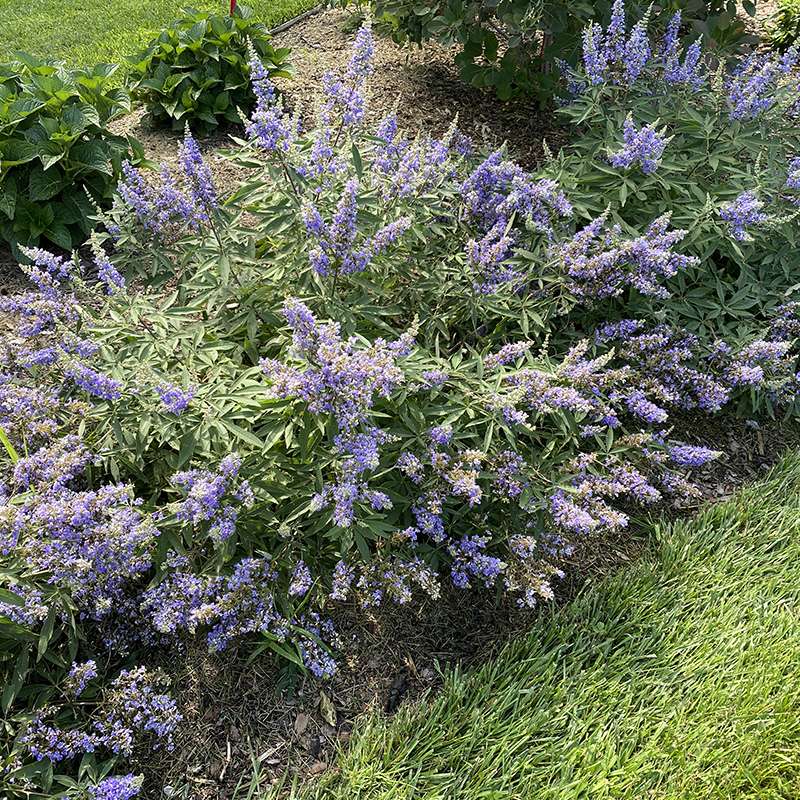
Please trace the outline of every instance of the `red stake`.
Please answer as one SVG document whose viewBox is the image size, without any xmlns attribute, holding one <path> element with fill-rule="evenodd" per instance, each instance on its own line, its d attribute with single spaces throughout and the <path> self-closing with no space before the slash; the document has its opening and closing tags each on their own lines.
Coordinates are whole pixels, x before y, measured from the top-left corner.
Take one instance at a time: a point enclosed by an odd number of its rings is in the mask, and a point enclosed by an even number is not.
<svg viewBox="0 0 800 800">
<path fill-rule="evenodd" d="M 236 9 L 237 4 L 237 0 L 230 0 L 230 16 L 233 16 Z"/>
</svg>

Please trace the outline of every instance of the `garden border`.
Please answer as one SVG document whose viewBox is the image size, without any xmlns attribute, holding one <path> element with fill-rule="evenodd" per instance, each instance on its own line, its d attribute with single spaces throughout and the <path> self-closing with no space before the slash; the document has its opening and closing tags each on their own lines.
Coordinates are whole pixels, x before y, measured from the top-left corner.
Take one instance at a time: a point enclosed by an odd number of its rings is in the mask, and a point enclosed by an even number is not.
<svg viewBox="0 0 800 800">
<path fill-rule="evenodd" d="M 286 31 L 293 27 L 297 24 L 321 12 L 324 8 L 324 4 L 318 4 L 312 8 L 284 22 L 269 30 L 269 34 L 273 36 Z"/>
</svg>

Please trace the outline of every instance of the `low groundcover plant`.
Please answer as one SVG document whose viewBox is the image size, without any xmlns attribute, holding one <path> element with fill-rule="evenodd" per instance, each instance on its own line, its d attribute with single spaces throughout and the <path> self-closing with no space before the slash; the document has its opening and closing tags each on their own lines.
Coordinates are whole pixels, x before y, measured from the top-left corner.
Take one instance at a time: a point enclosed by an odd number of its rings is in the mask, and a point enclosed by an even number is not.
<svg viewBox="0 0 800 800">
<path fill-rule="evenodd" d="M 782 181 L 767 191 L 749 165 L 727 171 L 724 192 L 703 171 L 712 151 L 682 160 L 676 118 L 642 119 L 638 94 L 622 92 L 631 108 L 610 112 L 602 143 L 591 127 L 575 148 L 592 153 L 576 180 L 567 173 L 574 156 L 558 155 L 530 174 L 502 151 L 481 154 L 454 124 L 442 138 L 406 137 L 391 114 L 372 131 L 364 123 L 373 44 L 369 24 L 361 28 L 345 75 L 325 75 L 318 121 L 309 127 L 286 112 L 256 54 L 249 65 L 257 104 L 229 159 L 253 175 L 230 195 L 221 195 L 192 133 L 181 144 L 178 167 L 147 176 L 126 162 L 115 202 L 91 238 L 93 263 L 26 249 L 30 291 L 0 300 L 8 327 L 0 376 L 0 430 L 2 434 L 0 635 L 5 651 L 0 785 L 7 796 L 50 790 L 78 798 L 134 797 L 142 780 L 123 766 L 137 747 L 172 748 L 182 716 L 154 655 L 168 646 L 178 659 L 199 636 L 212 652 L 270 650 L 323 680 L 334 675 L 342 646 L 330 618 L 336 603 L 370 608 L 436 599 L 445 580 L 460 588 L 493 587 L 527 608 L 551 597 L 567 556 L 580 538 L 626 528 L 632 508 L 696 497 L 690 473 L 720 456 L 716 450 L 674 439 L 671 417 L 681 411 L 791 412 L 797 395 L 796 352 L 800 305 L 763 302 L 756 286 L 745 325 L 712 333 L 693 325 L 680 292 L 687 273 L 703 288 L 715 285 L 717 257 L 747 247 L 748 262 L 773 258 L 776 237 L 793 237 L 796 164 L 786 161 Z M 712 82 L 692 50 L 682 59 L 668 42 L 658 56 L 643 24 L 635 26 L 626 46 L 638 59 L 614 60 L 622 31 L 587 30 L 584 69 L 569 76 L 585 115 L 602 114 L 599 93 L 636 83 L 647 70 L 671 69 L 679 79 L 662 82 L 669 103 L 726 103 L 728 116 L 750 107 L 765 127 L 781 126 L 781 158 L 794 156 L 786 61 L 751 61 Z M 665 199 L 695 171 L 705 176 L 708 199 L 674 209 Z M 788 260 L 772 279 L 786 291 L 798 278 Z"/>
</svg>

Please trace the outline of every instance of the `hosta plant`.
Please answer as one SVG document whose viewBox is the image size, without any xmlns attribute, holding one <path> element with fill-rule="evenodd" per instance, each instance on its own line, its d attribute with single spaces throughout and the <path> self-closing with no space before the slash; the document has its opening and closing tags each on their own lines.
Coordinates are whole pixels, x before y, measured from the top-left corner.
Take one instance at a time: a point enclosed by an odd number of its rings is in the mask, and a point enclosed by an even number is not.
<svg viewBox="0 0 800 800">
<path fill-rule="evenodd" d="M 82 243 L 88 234 L 94 205 L 105 205 L 110 201 L 124 159 L 139 151 L 137 142 L 111 132 L 110 123 L 131 110 L 129 98 L 124 90 L 111 87 L 115 66 L 102 64 L 90 69 L 72 70 L 59 62 L 39 59 L 17 52 L 15 60 L 0 65 L 0 237 L 13 247 L 42 243 L 68 250 Z"/>
<path fill-rule="evenodd" d="M 186 9 L 185 15 L 166 28 L 140 53 L 130 59 L 132 65 L 130 86 L 133 96 L 144 105 L 153 122 L 181 131 L 188 123 L 195 132 L 206 133 L 221 125 L 241 123 L 240 111 L 249 112 L 254 102 L 249 80 L 249 53 L 252 48 L 273 78 L 290 76 L 289 49 L 273 47 L 265 25 L 253 19 L 252 10 L 239 4 L 231 14 L 216 14 Z"/>
</svg>

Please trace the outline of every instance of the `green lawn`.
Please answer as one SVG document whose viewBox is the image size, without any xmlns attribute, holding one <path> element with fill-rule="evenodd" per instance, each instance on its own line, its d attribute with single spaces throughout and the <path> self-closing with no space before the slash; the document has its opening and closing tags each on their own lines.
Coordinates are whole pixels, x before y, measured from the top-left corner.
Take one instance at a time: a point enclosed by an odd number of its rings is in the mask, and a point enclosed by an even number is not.
<svg viewBox="0 0 800 800">
<path fill-rule="evenodd" d="M 227 12 L 229 0 L 199 0 L 195 2 L 181 2 L 177 0 L 70 0 L 0 0 L 0 58 L 6 58 L 13 50 L 23 49 L 38 55 L 64 59 L 76 66 L 104 62 L 123 62 L 125 57 L 143 47 L 165 25 L 179 15 L 185 6 Z M 249 5 L 261 21 L 272 27 L 315 5 L 314 0 L 250 0 Z"/>
<path fill-rule="evenodd" d="M 338 768 L 301 797 L 349 800 L 568 800 L 575 798 L 774 800 L 800 797 L 800 455 L 785 461 L 764 483 L 690 521 L 657 531 L 653 550 L 641 563 L 585 592 L 566 607 L 549 613 L 528 637 L 505 650 L 498 659 L 471 674 L 449 674 L 443 692 L 429 704 L 406 710 L 389 723 L 375 717 L 356 735 Z"/>
</svg>

